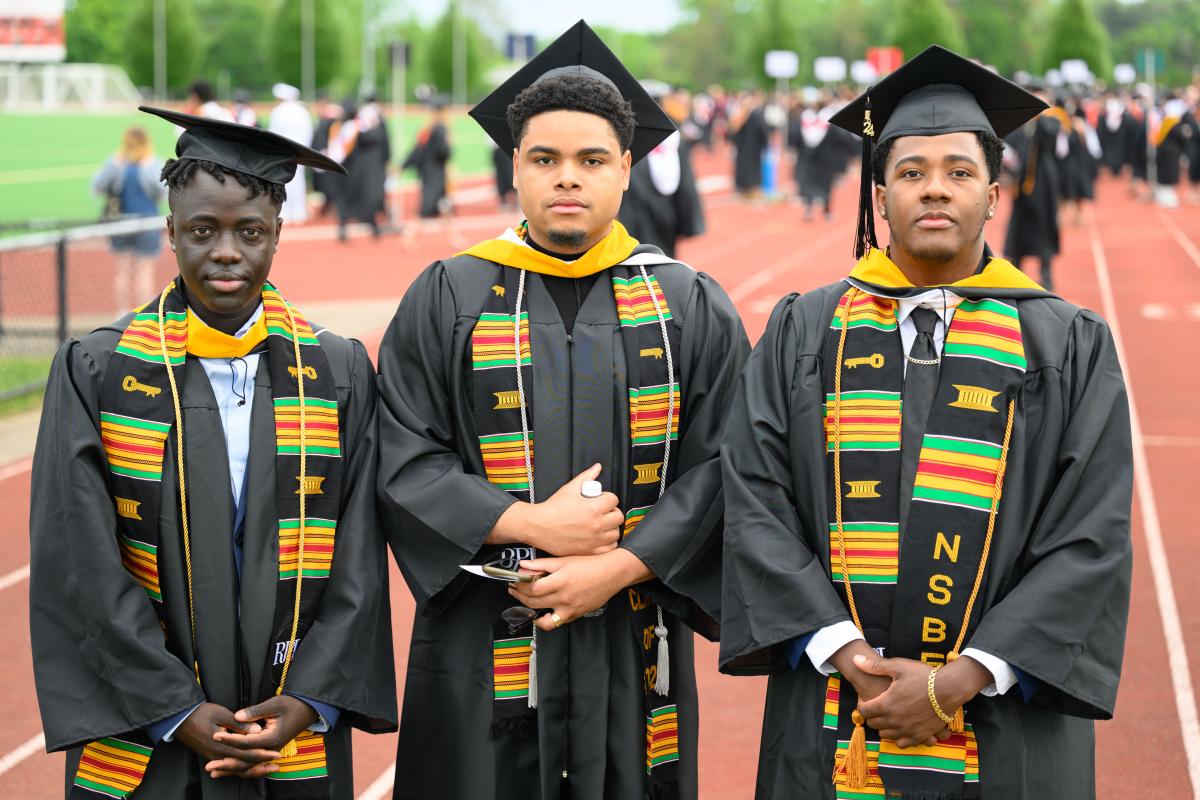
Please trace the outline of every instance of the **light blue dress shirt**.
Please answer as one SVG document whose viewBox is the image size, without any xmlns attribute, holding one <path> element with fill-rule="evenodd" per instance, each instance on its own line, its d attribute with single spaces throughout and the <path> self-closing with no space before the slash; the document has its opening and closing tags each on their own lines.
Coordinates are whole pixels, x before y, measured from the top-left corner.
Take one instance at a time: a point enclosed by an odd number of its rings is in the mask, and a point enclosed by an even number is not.
<svg viewBox="0 0 1200 800">
<path fill-rule="evenodd" d="M 207 375 L 215 397 L 224 432 L 235 514 L 233 549 L 238 576 L 240 581 L 243 549 L 238 534 L 244 523 L 246 506 L 245 481 L 249 454 L 251 421 L 256 374 L 261 353 L 252 353 L 243 357 L 198 359 Z M 170 741 L 179 725 L 194 711 L 195 707 L 146 726 L 146 731 L 156 741 Z M 316 732 L 326 732 L 335 725 L 340 715 L 340 709 L 299 695 L 294 695 L 309 705 L 318 713 L 318 719 L 309 729 Z M 263 309 L 261 303 L 251 316 L 235 334 L 235 338 L 242 338 L 261 317 Z"/>
</svg>

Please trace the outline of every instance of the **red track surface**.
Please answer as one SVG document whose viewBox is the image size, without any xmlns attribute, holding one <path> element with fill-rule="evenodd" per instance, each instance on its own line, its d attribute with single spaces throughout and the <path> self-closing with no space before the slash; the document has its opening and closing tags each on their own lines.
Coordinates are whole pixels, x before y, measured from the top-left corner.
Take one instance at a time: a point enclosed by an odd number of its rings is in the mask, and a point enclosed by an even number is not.
<svg viewBox="0 0 1200 800">
<path fill-rule="evenodd" d="M 1200 545 L 1184 502 L 1195 495 L 1194 476 L 1200 473 L 1200 416 L 1194 413 L 1200 369 L 1200 208 L 1159 211 L 1126 198 L 1123 184 L 1103 180 L 1097 190 L 1102 200 L 1081 226 L 1064 228 L 1064 252 L 1056 266 L 1057 289 L 1066 299 L 1103 312 L 1106 304 L 1091 235 L 1097 234 L 1112 282 L 1111 303 L 1125 346 L 1125 371 L 1138 407 L 1149 473 L 1192 676 L 1200 663 L 1200 612 L 1189 576 L 1200 574 Z M 848 181 L 839 188 L 834 221 L 803 223 L 798 207 L 740 205 L 726 194 L 709 198 L 709 235 L 683 244 L 681 257 L 712 275 L 732 294 L 753 341 L 759 337 L 773 303 L 780 295 L 833 281 L 849 270 L 854 190 Z M 1193 795 L 1170 670 L 1163 622 L 1150 565 L 1139 497 L 1134 510 L 1135 576 L 1125 668 L 1116 720 L 1097 726 L 1098 796 L 1115 800 L 1137 797 L 1184 798 Z M 407 251 L 394 239 L 287 243 L 286 231 L 272 278 L 302 309 L 306 301 L 399 298 L 414 276 L 430 261 L 456 251 L 440 231 L 419 233 Z M 752 797 L 765 680 L 723 677 L 716 672 L 716 647 L 700 641 L 696 652 L 702 705 L 700 772 L 704 800 L 735 800 Z M 36 753 L 3 770 L 3 759 L 40 731 L 28 647 L 28 581 L 1 590 L 0 650 L 10 655 L 0 663 L 0 703 L 7 724 L 0 726 L 0 798 L 61 798 L 63 756 Z M 0 499 L 12 522 L 0 535 L 0 579 L 28 563 L 27 515 L 29 475 L 19 472 L 0 481 Z M 360 793 L 393 763 L 395 737 L 356 737 L 356 783 Z M 392 595 L 399 676 L 403 676 L 413 604 L 393 565 Z M 1005 208 L 989 230 L 989 240 L 1002 244 L 1007 213 Z M 724 173 L 727 162 L 709 157 L 701 159 L 701 173 Z M 364 338 L 371 353 L 377 349 L 382 330 Z M 462 213 L 495 213 L 489 206 L 477 206 Z M 459 236 L 478 240 L 488 233 L 474 230 Z"/>
</svg>

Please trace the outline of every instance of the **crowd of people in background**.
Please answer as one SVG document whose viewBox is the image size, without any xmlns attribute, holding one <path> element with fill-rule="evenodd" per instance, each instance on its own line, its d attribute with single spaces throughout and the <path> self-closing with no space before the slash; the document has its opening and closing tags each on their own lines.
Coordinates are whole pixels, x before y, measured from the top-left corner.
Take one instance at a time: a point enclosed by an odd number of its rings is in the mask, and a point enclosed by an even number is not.
<svg viewBox="0 0 1200 800">
<path fill-rule="evenodd" d="M 855 94 L 854 87 L 805 88 L 785 93 L 710 87 L 697 93 L 653 81 L 654 86 L 651 93 L 680 129 L 633 169 L 620 219 L 637 239 L 656 244 L 672 256 L 679 240 L 705 232 L 703 202 L 692 161 L 696 149 L 728 154 L 732 189 L 746 203 L 791 202 L 801 206 L 803 221 L 832 220 L 834 186 L 858 170 L 859 140 L 828 122 Z M 1126 182 L 1130 195 L 1171 209 L 1184 201 L 1200 205 L 1200 84 L 1151 98 L 1149 89 L 1063 90 L 1033 84 L 1028 87 L 1052 105 L 1050 110 L 1007 137 L 1003 169 L 1013 209 L 1002 252 L 1015 263 L 1036 260 L 1043 285 L 1052 286 L 1052 261 L 1059 251 L 1060 225 L 1081 225 L 1101 173 Z M 211 85 L 199 79 L 191 86 L 184 110 L 201 116 L 258 126 L 319 150 L 347 166 L 350 175 L 312 174 L 301 168 L 289 188 L 282 218 L 293 224 L 315 217 L 334 216 L 341 241 L 347 241 L 349 223 L 363 222 L 376 238 L 389 229 L 388 174 L 394 158 L 383 108 L 375 95 L 334 103 L 322 92 L 311 109 L 302 102 L 298 88 L 281 83 L 272 87 L 276 104 L 262 117 L 243 90 L 234 91 L 231 105 L 221 103 Z M 428 118 L 398 165 L 399 172 L 411 171 L 420 184 L 414 210 L 420 219 L 446 218 L 454 212 L 449 176 L 454 154 L 446 101 L 434 95 L 428 103 Z M 115 214 L 152 213 L 162 195 L 149 190 L 152 155 L 137 161 L 140 180 L 129 181 L 129 137 L 146 136 L 131 129 L 119 154 L 108 161 L 93 183 L 95 191 L 121 203 Z M 511 154 L 492 149 L 497 202 L 501 211 L 516 210 Z M 127 237 L 114 240 L 113 248 L 143 261 L 155 257 L 146 244 Z M 123 268 L 119 286 L 126 286 L 138 272 L 133 265 Z"/>
</svg>

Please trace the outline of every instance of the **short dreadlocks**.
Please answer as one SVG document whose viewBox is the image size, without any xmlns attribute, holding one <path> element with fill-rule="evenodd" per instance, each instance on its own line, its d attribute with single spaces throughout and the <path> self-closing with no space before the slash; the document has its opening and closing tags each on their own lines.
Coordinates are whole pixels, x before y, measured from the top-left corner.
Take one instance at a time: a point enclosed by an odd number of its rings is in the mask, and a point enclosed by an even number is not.
<svg viewBox="0 0 1200 800">
<path fill-rule="evenodd" d="M 159 179 L 169 187 L 169 202 L 173 203 L 173 199 L 177 192 L 183 189 L 198 170 L 204 171 L 221 183 L 225 184 L 225 175 L 232 175 L 238 183 L 248 190 L 248 200 L 265 193 L 276 207 L 281 207 L 286 197 L 285 185 L 264 180 L 256 176 L 251 175 L 219 165 L 211 161 L 195 159 L 168 159 L 163 168 Z"/>
</svg>

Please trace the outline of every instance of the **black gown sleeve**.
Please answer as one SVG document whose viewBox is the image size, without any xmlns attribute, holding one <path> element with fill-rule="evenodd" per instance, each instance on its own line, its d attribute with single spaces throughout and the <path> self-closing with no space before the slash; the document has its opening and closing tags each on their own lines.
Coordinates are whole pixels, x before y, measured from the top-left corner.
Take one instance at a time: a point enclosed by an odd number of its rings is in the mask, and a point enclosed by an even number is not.
<svg viewBox="0 0 1200 800">
<path fill-rule="evenodd" d="M 356 340 L 348 346 L 350 387 L 344 418 L 345 469 L 333 564 L 314 621 L 297 651 L 287 682 L 287 692 L 338 707 L 348 723 L 372 733 L 389 732 L 397 729 L 396 696 L 387 567 L 387 551 L 378 524 L 375 509 L 377 443 L 375 374 L 364 347 Z"/>
<path fill-rule="evenodd" d="M 1125 386 L 1111 335 L 1105 323 L 1091 312 L 1081 311 L 1072 322 L 1062 379 L 1066 424 L 1058 455 L 1058 478 L 1026 546 L 1022 575 L 1010 591 L 983 615 L 968 645 L 993 655 L 1043 682 L 1033 699 L 1062 713 L 1097 719 L 1112 718 L 1121 668 L 1129 603 L 1132 560 L 1130 533 L 1132 466 L 1130 422 Z"/>
<path fill-rule="evenodd" d="M 746 364 L 728 418 L 721 450 L 725 500 L 725 521 L 720 663 L 721 671 L 731 674 L 759 674 L 780 669 L 785 661 L 779 645 L 850 617 L 813 545 L 820 537 L 805 528 L 796 505 L 812 498 L 797 498 L 796 486 L 825 484 L 824 471 L 807 475 L 809 469 L 822 469 L 824 461 L 819 419 L 822 393 L 819 363 L 814 355 L 800 355 L 793 306 L 801 301 L 795 295 L 784 298 L 773 312 L 765 332 Z M 800 456 L 815 451 L 818 458 L 806 461 Z"/>
<path fill-rule="evenodd" d="M 487 481 L 484 476 L 468 473 L 455 447 L 456 421 L 452 412 L 456 405 L 451 377 L 457 363 L 451 336 L 457 316 L 456 304 L 441 262 L 429 267 L 409 288 L 382 342 L 379 355 L 380 405 L 379 409 L 380 451 L 378 482 L 379 511 L 387 539 L 420 611 L 461 573 L 457 566 L 472 561 L 498 519 L 516 499 Z"/>
<path fill-rule="evenodd" d="M 653 597 L 707 638 L 715 639 L 720 616 L 721 548 L 724 506 L 721 489 L 720 439 L 729 411 L 736 382 L 750 349 L 746 334 L 731 300 L 715 282 L 702 274 L 696 278 L 685 312 L 680 348 L 683 397 L 681 434 L 671 453 L 676 460 L 676 477 L 664 494 L 622 546 L 637 555 L 675 597 L 661 592 L 652 584 L 645 587 Z"/>
<path fill-rule="evenodd" d="M 51 365 L 33 463 L 30 517 L 31 556 L 30 625 L 36 687 L 48 751 L 62 750 L 104 737 L 129 733 L 188 709 L 205 700 L 191 668 L 169 652 L 152 602 L 123 565 L 117 542 L 115 510 L 107 484 L 107 464 L 99 432 L 99 389 L 104 375 L 82 343 L 73 340 L 62 347 Z"/>
</svg>

